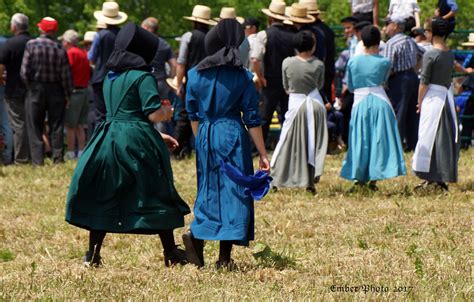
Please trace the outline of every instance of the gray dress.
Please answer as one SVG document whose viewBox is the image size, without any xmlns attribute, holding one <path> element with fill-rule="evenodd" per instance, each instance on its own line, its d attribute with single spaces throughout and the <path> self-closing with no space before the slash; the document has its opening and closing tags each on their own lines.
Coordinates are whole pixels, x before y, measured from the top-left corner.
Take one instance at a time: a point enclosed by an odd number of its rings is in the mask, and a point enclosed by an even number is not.
<svg viewBox="0 0 474 302">
<path fill-rule="evenodd" d="M 302 188 L 314 188 L 314 181 L 322 174 L 327 147 L 328 137 L 326 119 L 326 110 L 322 102 L 311 101 L 310 103 L 293 103 L 291 94 L 307 95 L 312 92 L 323 87 L 324 77 L 324 64 L 319 60 L 315 58 L 304 61 L 296 57 L 288 57 L 282 63 L 283 85 L 286 91 L 290 94 L 289 109 L 286 115 L 281 137 L 272 159 L 272 170 L 271 175 L 273 179 L 272 186 L 279 187 Z M 308 109 L 312 110 L 312 118 L 314 122 L 314 131 L 308 131 L 309 120 Z M 309 148 L 310 138 L 308 133 L 313 133 L 314 148 Z M 314 152 L 314 166 L 309 162 Z M 289 116 L 294 117 L 289 120 Z"/>
<path fill-rule="evenodd" d="M 456 130 L 453 125 L 457 125 L 457 121 L 453 121 L 453 114 L 446 98 L 444 107 L 442 111 L 432 152 L 429 172 L 424 172 L 414 171 L 415 175 L 424 180 L 436 182 L 457 182 L 458 176 L 458 164 L 460 144 L 455 142 Z M 451 80 L 454 62 L 454 56 L 452 52 L 433 48 L 424 54 L 420 82 L 426 85 L 433 84 L 440 85 L 449 88 L 451 84 Z"/>
</svg>

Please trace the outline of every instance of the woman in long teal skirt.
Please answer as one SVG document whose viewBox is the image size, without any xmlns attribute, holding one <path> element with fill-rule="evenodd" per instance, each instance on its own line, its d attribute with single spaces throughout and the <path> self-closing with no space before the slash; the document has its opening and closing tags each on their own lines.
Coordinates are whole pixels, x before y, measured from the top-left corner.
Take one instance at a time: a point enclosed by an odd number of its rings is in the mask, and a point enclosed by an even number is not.
<svg viewBox="0 0 474 302">
<path fill-rule="evenodd" d="M 111 70 L 104 82 L 104 95 L 107 112 L 106 120 L 98 127 L 79 160 L 70 185 L 66 210 L 66 221 L 73 225 L 90 231 L 89 248 L 84 258 L 86 264 L 97 266 L 102 263 L 100 253 L 105 234 L 111 233 L 158 234 L 163 245 L 166 266 L 177 263 L 186 264 L 187 260 L 184 251 L 176 247 L 173 235 L 173 229 L 184 226 L 184 215 L 190 213 L 189 207 L 178 194 L 174 186 L 167 145 L 172 148 L 177 146 L 176 140 L 155 130 L 152 123 L 169 119 L 172 114 L 172 107 L 162 106 L 157 90 L 156 81 L 150 71 L 149 64 L 155 55 L 159 40 L 152 34 L 140 28 L 132 23 L 128 23 L 117 35 L 114 50 L 106 66 Z"/>
<path fill-rule="evenodd" d="M 376 27 L 370 26 L 362 29 L 362 39 L 367 52 L 363 55 L 356 56 L 349 61 L 347 69 L 349 90 L 354 91 L 354 103 L 350 120 L 349 139 L 348 151 L 342 167 L 341 176 L 346 179 L 356 181 L 356 185 L 366 185 L 373 190 L 377 190 L 376 181 L 402 175 L 406 175 L 406 171 L 401 141 L 394 112 L 390 102 L 382 86 L 387 79 L 390 71 L 390 61 L 380 56 L 378 50 L 380 39 L 380 32 Z"/>
</svg>

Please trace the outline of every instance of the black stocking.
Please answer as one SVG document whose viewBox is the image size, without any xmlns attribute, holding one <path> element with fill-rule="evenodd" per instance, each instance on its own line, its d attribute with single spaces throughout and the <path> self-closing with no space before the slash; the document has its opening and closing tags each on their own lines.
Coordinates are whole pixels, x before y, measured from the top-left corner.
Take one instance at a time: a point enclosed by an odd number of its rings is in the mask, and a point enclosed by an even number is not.
<svg viewBox="0 0 474 302">
<path fill-rule="evenodd" d="M 164 230 L 159 232 L 160 240 L 161 240 L 165 255 L 173 251 L 176 247 L 175 241 L 173 233 L 173 230 Z"/>
<path fill-rule="evenodd" d="M 93 255 L 94 257 L 95 258 L 100 256 L 100 252 L 102 245 L 104 239 L 106 235 L 106 231 L 99 231 L 91 230 L 89 236 L 89 252 L 92 258 Z"/>
<path fill-rule="evenodd" d="M 219 261 L 226 262 L 230 262 L 231 258 L 231 253 L 233 245 L 231 241 L 220 241 L 219 260 Z"/>
</svg>

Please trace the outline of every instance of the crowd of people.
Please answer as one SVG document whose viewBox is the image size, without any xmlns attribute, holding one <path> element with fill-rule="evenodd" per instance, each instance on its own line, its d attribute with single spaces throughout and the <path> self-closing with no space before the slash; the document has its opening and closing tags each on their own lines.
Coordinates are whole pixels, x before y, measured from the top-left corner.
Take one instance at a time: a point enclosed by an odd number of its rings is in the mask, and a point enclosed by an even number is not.
<svg viewBox="0 0 474 302">
<path fill-rule="evenodd" d="M 49 150 L 54 164 L 64 161 L 64 131 L 67 144 L 66 159 L 79 159 L 68 193 L 66 221 L 90 231 L 89 247 L 84 259 L 87 264 L 101 264 L 100 248 L 107 233 L 158 234 L 163 242 L 165 265 L 192 263 L 204 266 L 204 240 L 220 240 L 218 267 L 233 267 L 231 253 L 233 245 L 247 245 L 254 237 L 254 199 L 263 197 L 270 188 L 302 188 L 313 194 L 324 170 L 324 163 L 330 142 L 347 151 L 340 176 L 354 182 L 353 190 L 363 187 L 377 191 L 377 181 L 406 174 L 404 151 L 413 151 L 413 171 L 423 181 L 416 189 L 433 188 L 448 190 L 447 183 L 456 182 L 461 132 L 457 112 L 470 113 L 472 106 L 474 56 L 468 56 L 462 64 L 457 63 L 445 41 L 455 28 L 456 1 L 440 0 L 431 17 L 422 26 L 417 1 L 392 0 L 382 29 L 378 1 L 352 1 L 352 14 L 341 19 L 348 47 L 336 60 L 335 34 L 323 21 L 316 0 L 301 0 L 289 7 L 282 1 L 273 1 L 261 11 L 269 21 L 265 29 L 255 17 L 241 18 L 231 6 L 222 8 L 218 18 L 213 19 L 211 8 L 203 5 L 194 6 L 191 16 L 184 16 L 190 23 L 190 30 L 182 35 L 176 57 L 169 43 L 158 35 L 159 21 L 151 16 L 137 26 L 131 22 L 119 28 L 128 18 L 116 2 L 104 2 L 101 10 L 94 13 L 98 32 L 87 32 L 82 43 L 76 31 L 69 29 L 57 39 L 58 21 L 47 16 L 37 24 L 40 35 L 34 40 L 28 32 L 28 17 L 18 12 L 10 19 L 13 36 L 0 48 L 0 71 L 5 88 L 8 119 L 1 115 L 3 125 L 7 119 L 13 131 L 11 154 L 3 158 L 5 163 L 42 165 Z M 176 247 L 172 229 L 184 226 L 184 216 L 191 211 L 174 186 L 170 158 L 181 159 L 188 157 L 195 150 L 198 189 L 190 231 L 183 236 L 186 252 Z M 281 133 L 270 162 L 266 146 L 274 112 L 278 113 Z M 459 100 L 455 102 L 451 86 L 454 69 L 469 74 Z M 259 170 L 254 175 L 252 156 L 259 155 Z M 462 131 L 470 136 L 473 127 L 466 124 Z M 472 34 L 464 46 L 473 47 Z M 342 87 L 340 93 L 333 87 L 339 81 Z"/>
</svg>

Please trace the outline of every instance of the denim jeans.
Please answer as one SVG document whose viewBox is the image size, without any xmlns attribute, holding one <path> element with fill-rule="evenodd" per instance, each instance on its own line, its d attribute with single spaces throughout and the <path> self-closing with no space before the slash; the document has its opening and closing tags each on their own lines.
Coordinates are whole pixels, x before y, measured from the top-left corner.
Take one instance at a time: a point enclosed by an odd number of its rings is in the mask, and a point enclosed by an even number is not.
<svg viewBox="0 0 474 302">
<path fill-rule="evenodd" d="M 4 86 L 0 86 L 0 131 L 3 136 L 4 140 L 4 144 L 5 146 L 1 155 L 3 164 L 9 164 L 13 163 L 13 135 L 8 116 L 5 102 L 4 97 Z"/>
</svg>

